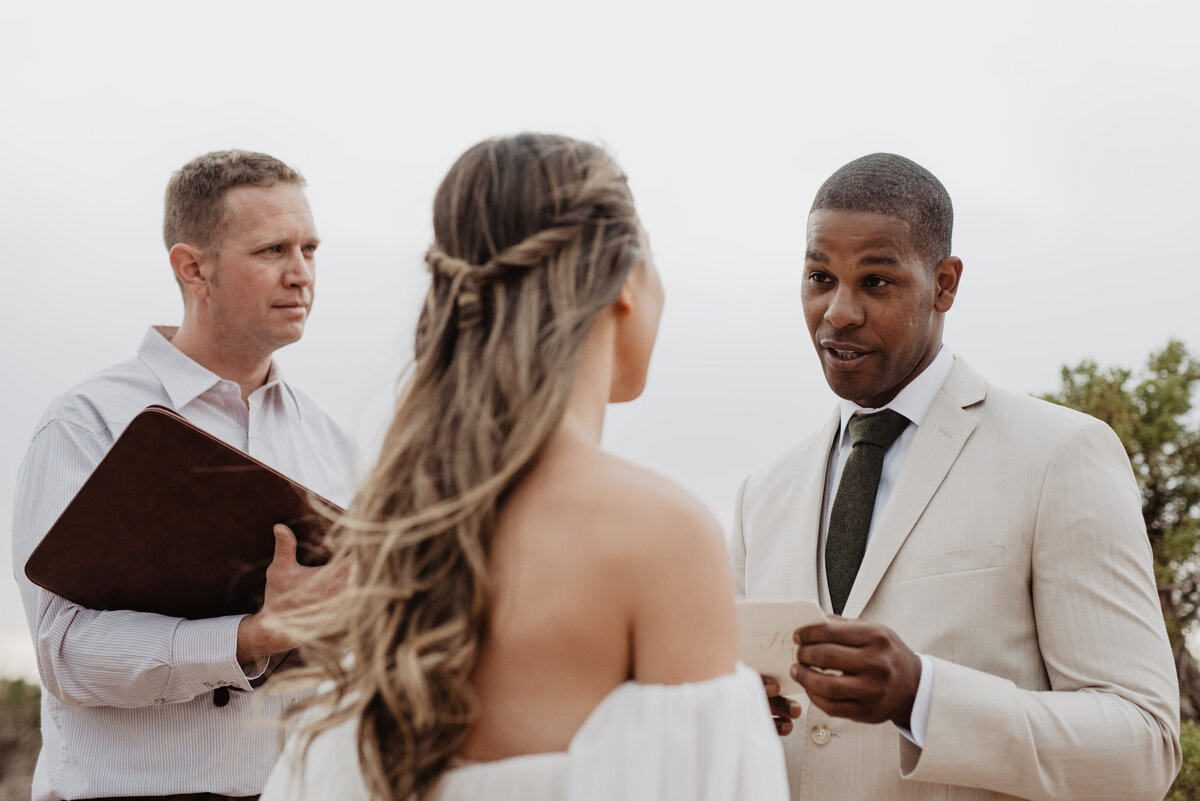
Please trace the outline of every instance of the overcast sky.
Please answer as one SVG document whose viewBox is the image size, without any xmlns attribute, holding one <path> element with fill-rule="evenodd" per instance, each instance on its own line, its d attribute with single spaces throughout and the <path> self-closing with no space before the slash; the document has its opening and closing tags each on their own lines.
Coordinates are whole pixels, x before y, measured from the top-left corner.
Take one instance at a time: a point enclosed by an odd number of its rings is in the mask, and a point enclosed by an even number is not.
<svg viewBox="0 0 1200 801">
<path fill-rule="evenodd" d="M 1200 120 L 1200 7 L 1192 2 L 870 2 L 515 2 L 358 3 L 10 3 L 0 7 L 0 208 L 7 290 L 0 295 L 1 370 L 7 381 L 0 432 L 0 575 L 12 573 L 8 532 L 15 473 L 35 424 L 52 398 L 81 377 L 133 354 L 148 324 L 177 322 L 182 309 L 160 237 L 162 192 L 170 172 L 201 152 L 234 147 L 271 152 L 304 172 L 321 237 L 317 302 L 305 338 L 277 356 L 288 378 L 350 423 L 370 453 L 385 426 L 423 292 L 432 195 L 443 173 L 463 150 L 483 137 L 529 130 L 560 132 L 606 143 L 626 169 L 665 284 L 668 298 L 647 391 L 641 400 L 610 411 L 605 438 L 612 450 L 665 472 L 702 498 L 726 526 L 741 478 L 821 421 L 833 407 L 799 311 L 805 213 L 820 182 L 844 162 L 873 151 L 897 152 L 921 162 L 944 182 L 956 205 L 955 253 L 965 264 L 961 291 L 947 321 L 946 344 L 995 382 L 1025 392 L 1052 390 L 1061 366 L 1085 359 L 1133 367 L 1174 337 L 1199 350 L 1197 251 Z M 15 583 L 0 577 L 0 675 L 36 675 Z"/>
</svg>

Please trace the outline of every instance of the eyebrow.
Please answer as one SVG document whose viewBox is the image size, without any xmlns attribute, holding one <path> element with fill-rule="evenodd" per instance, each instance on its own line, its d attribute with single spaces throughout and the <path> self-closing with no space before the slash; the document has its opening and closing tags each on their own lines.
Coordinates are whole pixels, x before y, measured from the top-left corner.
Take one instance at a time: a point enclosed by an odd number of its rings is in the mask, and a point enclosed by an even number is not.
<svg viewBox="0 0 1200 801">
<path fill-rule="evenodd" d="M 899 265 L 899 260 L 893 257 L 886 256 L 865 256 L 859 260 L 859 264 L 863 266 L 880 266 Z"/>
<path fill-rule="evenodd" d="M 807 250 L 805 254 L 805 261 L 812 261 L 822 263 L 828 263 L 829 261 L 828 257 L 822 252 L 811 250 Z"/>
<path fill-rule="evenodd" d="M 293 237 L 285 235 L 281 236 L 265 237 L 259 240 L 255 247 L 258 248 L 269 247 L 288 244 L 293 242 L 297 243 L 301 246 L 316 245 L 322 244 L 322 240 L 319 236 L 307 237 Z"/>
</svg>

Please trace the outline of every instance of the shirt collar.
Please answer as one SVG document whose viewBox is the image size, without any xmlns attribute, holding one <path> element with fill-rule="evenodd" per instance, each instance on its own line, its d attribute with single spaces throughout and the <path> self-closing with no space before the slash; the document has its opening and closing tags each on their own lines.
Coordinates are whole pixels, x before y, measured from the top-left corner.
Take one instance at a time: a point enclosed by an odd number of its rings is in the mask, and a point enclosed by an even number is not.
<svg viewBox="0 0 1200 801">
<path fill-rule="evenodd" d="M 181 410 L 198 397 L 223 381 L 221 377 L 199 364 L 170 343 L 179 328 L 174 326 L 152 326 L 147 332 L 138 350 L 138 356 L 155 375 L 163 386 L 176 410 Z M 272 362 L 263 391 L 279 386 L 282 397 L 287 398 L 293 412 L 299 417 L 300 407 L 294 392 L 284 379 L 277 365 Z"/>
<path fill-rule="evenodd" d="M 278 365 L 272 360 L 268 374 L 261 391 L 268 391 L 277 386 L 281 396 L 290 406 L 297 419 L 301 419 L 301 408 L 295 392 L 284 378 L 283 374 Z"/>
<path fill-rule="evenodd" d="M 220 377 L 187 356 L 172 345 L 170 341 L 179 329 L 173 326 L 152 326 L 147 332 L 138 350 L 138 356 L 155 375 L 163 386 L 176 410 L 180 410 L 196 398 L 222 381 Z"/>
<path fill-rule="evenodd" d="M 901 414 L 911 422 L 919 426 L 952 369 L 954 361 L 953 354 L 943 346 L 933 361 L 907 385 L 888 403 L 878 409 L 865 408 L 852 401 L 841 398 L 839 404 L 841 421 L 840 432 L 844 436 L 849 419 L 856 413 L 870 413 L 884 409 L 891 409 Z"/>
</svg>

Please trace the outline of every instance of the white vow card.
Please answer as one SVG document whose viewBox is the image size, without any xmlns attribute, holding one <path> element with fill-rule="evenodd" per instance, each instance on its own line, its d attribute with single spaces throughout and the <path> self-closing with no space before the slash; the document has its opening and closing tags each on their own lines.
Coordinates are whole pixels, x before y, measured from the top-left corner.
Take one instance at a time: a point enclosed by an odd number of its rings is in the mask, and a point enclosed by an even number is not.
<svg viewBox="0 0 1200 801">
<path fill-rule="evenodd" d="M 739 633 L 739 659 L 762 675 L 771 676 L 779 682 L 782 694 L 787 695 L 802 693 L 804 689 L 790 676 L 790 667 L 795 661 L 796 643 L 792 640 L 795 629 L 824 622 L 828 618 L 815 601 L 745 601 L 736 603 Z"/>
</svg>

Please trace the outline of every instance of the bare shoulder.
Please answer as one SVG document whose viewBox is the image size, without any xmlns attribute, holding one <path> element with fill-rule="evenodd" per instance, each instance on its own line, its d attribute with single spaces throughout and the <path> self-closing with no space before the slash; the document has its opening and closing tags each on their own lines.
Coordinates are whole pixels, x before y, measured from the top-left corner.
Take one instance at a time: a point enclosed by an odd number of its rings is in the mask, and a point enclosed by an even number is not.
<svg viewBox="0 0 1200 801">
<path fill-rule="evenodd" d="M 699 681 L 732 671 L 736 654 L 732 583 L 722 530 L 707 506 L 667 477 L 592 447 L 561 447 L 546 454 L 513 494 L 502 513 L 501 529 L 492 558 L 508 556 L 507 563 L 523 565 L 522 587 L 540 586 L 538 597 L 544 599 L 552 589 L 560 612 L 587 620 L 591 631 L 607 631 L 613 649 L 628 647 L 628 663 L 623 658 L 620 672 L 642 681 L 660 683 Z"/>
<path fill-rule="evenodd" d="M 659 587 L 664 580 L 703 573 L 728 573 L 724 535 L 715 517 L 702 502 L 671 479 L 596 448 L 562 449 L 541 462 L 522 484 L 507 507 L 505 517 L 513 529 L 534 540 L 543 559 L 553 551 L 561 569 L 587 574 L 590 583 L 600 582 L 609 594 L 631 602 L 645 597 L 647 580 Z"/>
<path fill-rule="evenodd" d="M 614 541 L 624 552 L 624 558 L 608 560 L 608 564 L 619 571 L 612 580 L 623 588 L 629 604 L 633 651 L 633 674 L 638 681 L 669 684 L 705 680 L 732 671 L 736 656 L 732 582 L 727 560 L 725 539 L 717 520 L 702 502 L 674 482 L 644 468 L 614 459 L 611 491 L 627 510 Z"/>
<path fill-rule="evenodd" d="M 672 480 L 646 468 L 592 447 L 561 447 L 542 458 L 511 495 L 502 513 L 502 528 L 536 548 L 544 557 L 552 553 L 561 561 L 561 570 L 577 566 L 593 577 L 608 571 L 624 577 L 632 570 L 652 569 L 684 552 L 698 552 L 724 561 L 724 536 L 716 519 L 702 502 Z"/>
<path fill-rule="evenodd" d="M 640 563 L 654 563 L 656 559 L 677 557 L 681 551 L 713 552 L 724 560 L 725 540 L 719 523 L 706 505 L 675 481 L 644 467 L 605 453 L 602 463 L 598 465 L 595 489 L 611 500 L 617 524 L 611 535 L 622 546 L 638 553 Z"/>
</svg>

